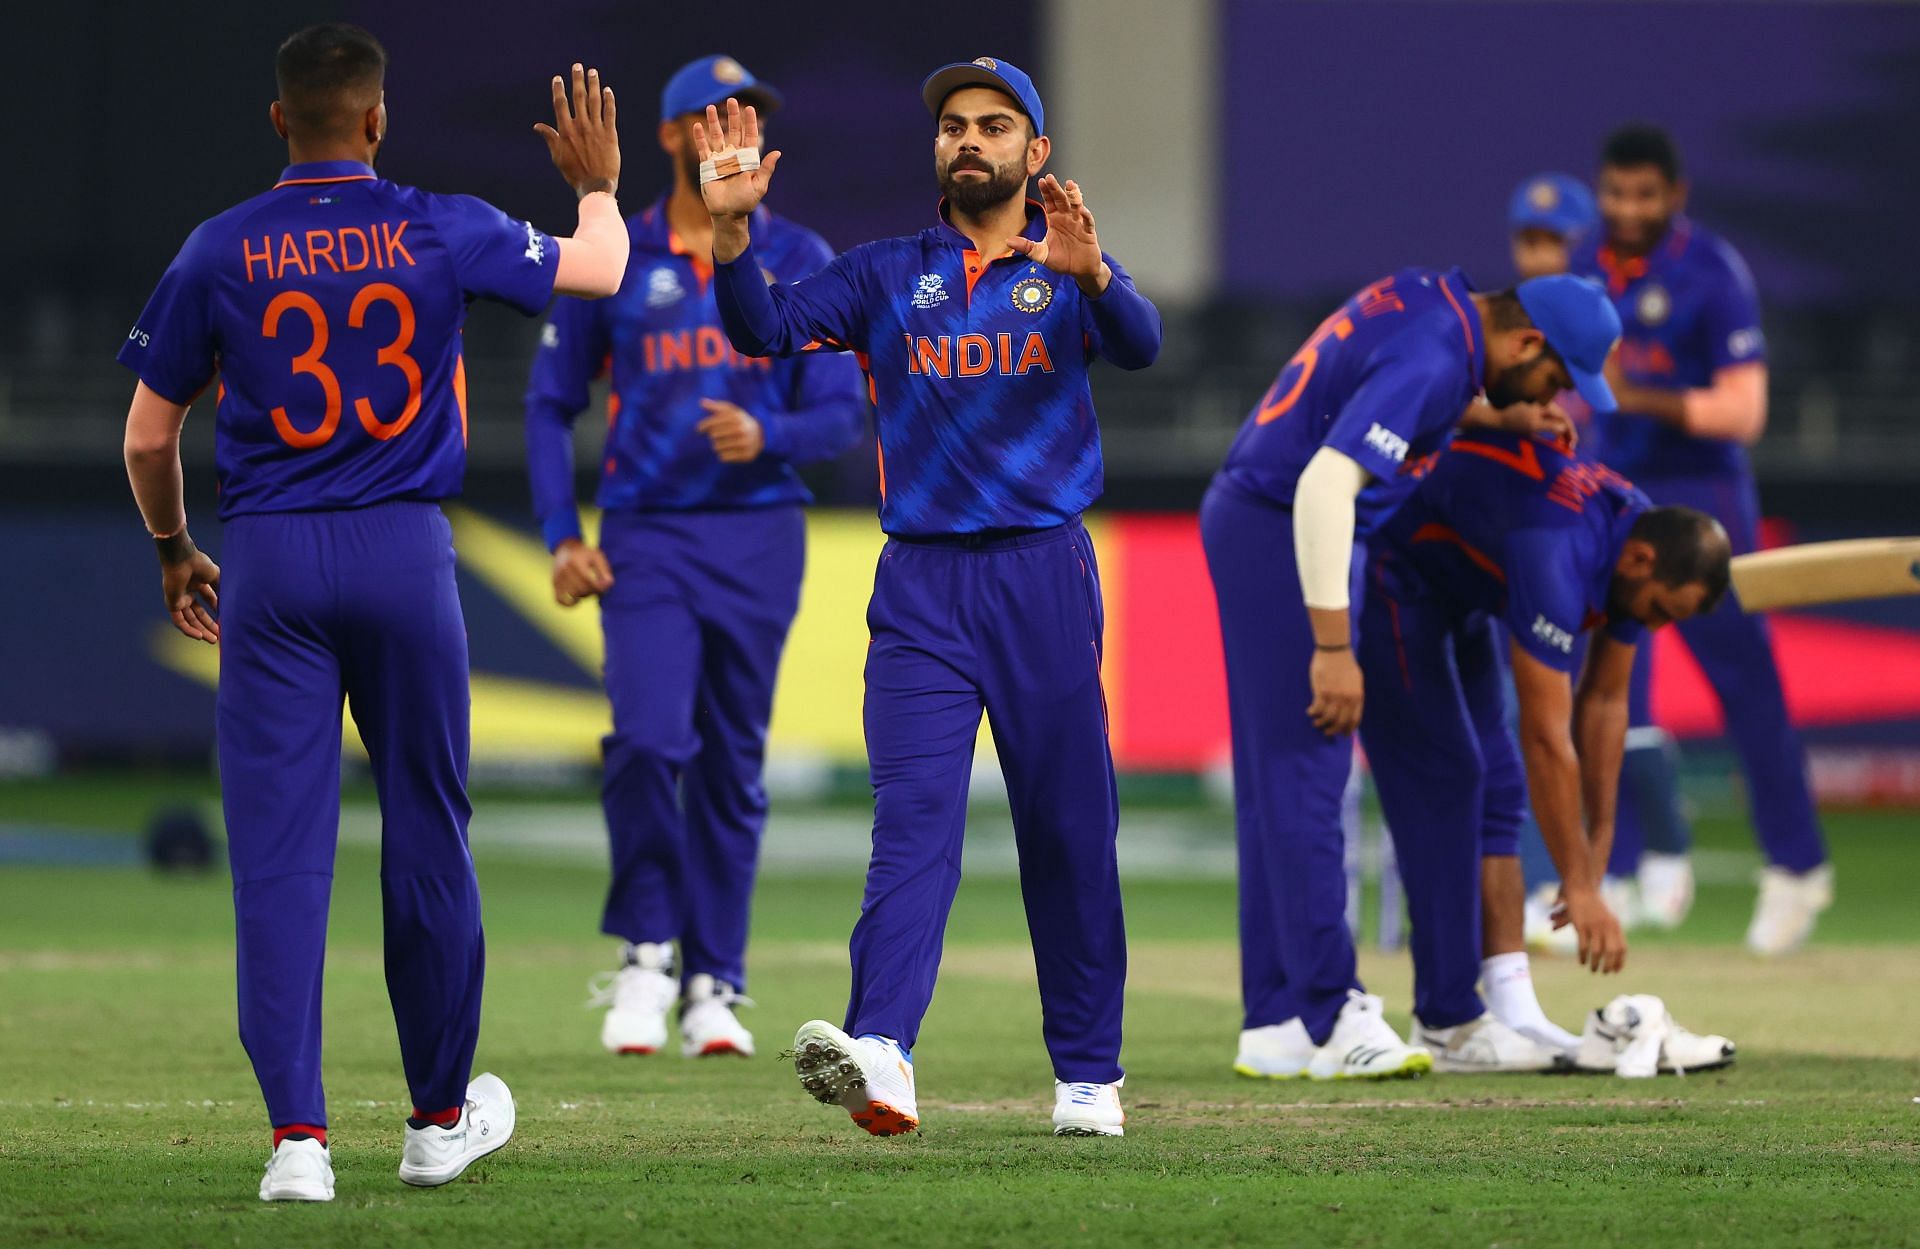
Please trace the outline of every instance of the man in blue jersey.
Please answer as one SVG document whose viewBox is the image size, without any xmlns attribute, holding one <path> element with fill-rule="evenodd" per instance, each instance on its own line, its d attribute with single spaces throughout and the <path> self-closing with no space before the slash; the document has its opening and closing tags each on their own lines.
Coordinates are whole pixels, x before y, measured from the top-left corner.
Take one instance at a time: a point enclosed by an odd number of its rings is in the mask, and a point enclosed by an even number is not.
<svg viewBox="0 0 1920 1249">
<path fill-rule="evenodd" d="M 1600 370 L 1619 330 L 1611 308 L 1597 285 L 1566 277 L 1539 278 L 1504 292 L 1476 292 L 1459 270 L 1408 269 L 1369 285 L 1337 308 L 1289 361 L 1245 422 L 1201 507 L 1201 531 L 1221 617 L 1232 729 L 1240 867 L 1244 1021 L 1236 1070 L 1257 1077 L 1376 1078 L 1419 1074 L 1432 1066 L 1428 1051 L 1404 1044 L 1383 1019 L 1381 1000 L 1360 988 L 1345 912 L 1339 801 L 1352 765 L 1352 733 L 1361 720 L 1364 680 L 1352 652 L 1355 601 L 1368 537 L 1405 498 L 1415 482 L 1402 468 L 1443 445 L 1477 394 L 1495 411 L 1544 402 L 1572 387 L 1600 406 L 1609 402 Z"/>
<path fill-rule="evenodd" d="M 1574 251 L 1571 271 L 1604 280 L 1625 330 L 1612 375 L 1621 409 L 1596 423 L 1594 455 L 1633 479 L 1657 503 L 1687 504 L 1715 516 L 1730 533 L 1736 555 L 1753 551 L 1758 543 L 1759 506 L 1746 448 L 1762 435 L 1767 412 L 1767 369 L 1757 296 L 1748 269 L 1733 247 L 1684 216 L 1687 188 L 1672 139 L 1658 128 L 1634 123 L 1612 134 L 1603 146 L 1597 188 L 1603 231 Z M 1763 955 L 1780 955 L 1802 946 L 1832 897 L 1832 874 L 1807 775 L 1804 749 L 1789 719 L 1765 620 L 1744 612 L 1735 596 L 1719 610 L 1687 623 L 1680 632 L 1719 698 L 1747 780 L 1751 816 L 1768 864 L 1746 941 Z M 1649 657 L 1642 653 L 1635 673 L 1632 723 L 1652 768 L 1667 767 L 1664 741 L 1651 730 Z M 1677 804 L 1640 804 L 1650 847 L 1683 856 L 1689 839 Z M 1683 859 L 1656 863 L 1655 895 L 1691 892 L 1691 875 Z M 1621 845 L 1615 855 L 1615 874 L 1632 875 L 1639 846 Z"/>
<path fill-rule="evenodd" d="M 1487 1010 L 1475 988 L 1483 970 L 1482 872 L 1493 862 L 1512 866 L 1528 796 L 1561 878 L 1561 897 L 1582 963 L 1600 974 L 1620 970 L 1627 950 L 1619 923 L 1598 890 L 1611 842 L 1633 655 L 1644 631 L 1712 610 L 1730 582 L 1728 536 L 1711 516 L 1685 507 L 1658 507 L 1613 471 L 1545 440 L 1473 429 L 1415 468 L 1419 488 L 1373 537 L 1357 647 L 1369 698 L 1360 731 L 1406 882 L 1415 969 L 1413 1042 L 1431 1050 L 1441 1071 L 1546 1070 L 1567 1061 L 1561 1046 L 1534 1045 L 1529 1056 L 1507 1043 L 1507 1025 Z M 1508 652 L 1518 704 L 1518 752 L 1504 712 L 1502 649 Z M 1518 948 L 1518 913 L 1511 907 L 1511 931 L 1497 936 Z"/>
<path fill-rule="evenodd" d="M 888 534 L 870 603 L 865 725 L 877 809 L 865 901 L 851 941 L 853 988 L 844 1030 L 815 1019 L 795 1036 L 795 1063 L 804 1088 L 879 1136 L 918 1128 L 910 1054 L 934 988 L 945 921 L 958 883 L 969 776 L 980 717 L 987 711 L 1010 797 L 1055 1089 L 1055 1133 L 1121 1135 L 1121 1022 L 1126 952 L 1116 861 L 1117 804 L 1100 674 L 1103 622 L 1097 562 L 1079 515 L 1101 494 L 1102 458 L 1087 373 L 1096 356 L 1127 369 L 1151 365 L 1160 346 L 1160 316 L 1101 247 L 1078 185 L 1042 178 L 1040 205 L 1022 195 L 1051 154 L 1040 97 L 1026 73 L 999 59 L 945 65 L 923 83 L 922 98 L 935 118 L 934 167 L 945 196 L 933 228 L 853 249 L 800 283 L 767 285 L 752 217 L 780 154 L 759 155 L 756 114 L 731 101 L 695 132 L 715 234 L 716 292 L 730 340 L 745 354 L 790 356 L 817 343 L 855 352 L 871 380 L 880 445 L 882 526 Z"/>
<path fill-rule="evenodd" d="M 555 291 L 601 297 L 616 290 L 628 248 L 613 195 L 620 170 L 613 97 L 595 71 L 573 66 L 570 102 L 562 79 L 552 79 L 555 125 L 540 127 L 559 170 L 581 198 L 576 235 L 558 240 L 473 198 L 434 195 L 380 179 L 371 168 L 386 132 L 383 48 L 360 28 L 332 23 L 297 32 L 279 48 L 273 121 L 292 158 L 274 188 L 198 226 L 163 277 L 118 357 L 140 377 L 127 421 L 126 462 L 138 504 L 158 546 L 166 605 L 183 634 L 220 645 L 218 752 L 236 912 L 240 1034 L 267 1102 L 275 1146 L 259 1189 L 262 1200 L 331 1200 L 334 1190 L 321 1071 L 321 970 L 338 819 L 343 697 L 351 705 L 381 798 L 386 972 L 413 1111 L 406 1124 L 399 1178 L 417 1186 L 444 1185 L 512 1135 L 514 1101 L 497 1076 L 469 1077 L 478 1031 L 484 959 L 477 885 L 467 843 L 468 666 L 449 525 L 434 501 L 459 493 L 465 462 L 465 378 L 459 338 L 468 300 L 482 296 L 537 314 Z M 224 574 L 187 536 L 177 439 L 188 407 L 217 375 L 216 453 L 226 565 Z"/>
<path fill-rule="evenodd" d="M 701 197 L 691 127 L 706 107 L 736 94 L 771 112 L 781 97 L 729 56 L 709 56 L 681 68 L 663 89 L 659 142 L 673 162 L 674 189 L 627 222 L 632 245 L 623 287 L 612 300 L 557 300 L 535 359 L 526 404 L 528 453 L 537 515 L 554 557 L 554 591 L 563 606 L 599 595 L 614 727 L 605 744 L 604 804 L 614 867 L 600 926 L 623 942 L 621 965 L 596 999 L 608 1003 L 601 1043 L 614 1053 L 653 1053 L 667 1042 L 667 1013 L 678 1000 L 684 1056 L 753 1053 L 753 1038 L 733 1014 L 744 985 L 749 909 L 767 806 L 761 775 L 779 658 L 799 601 L 805 542 L 803 507 L 811 498 L 792 466 L 837 455 L 858 439 L 865 407 L 857 365 L 843 354 L 818 352 L 781 362 L 744 356 L 726 342 L 712 290 L 712 223 Z M 585 544 L 573 492 L 572 423 L 587 404 L 589 382 L 609 369 L 613 381 L 599 502 L 603 512 L 599 548 Z M 776 281 L 797 281 L 832 258 L 821 237 L 761 208 L 754 219 L 761 268 Z"/>
</svg>

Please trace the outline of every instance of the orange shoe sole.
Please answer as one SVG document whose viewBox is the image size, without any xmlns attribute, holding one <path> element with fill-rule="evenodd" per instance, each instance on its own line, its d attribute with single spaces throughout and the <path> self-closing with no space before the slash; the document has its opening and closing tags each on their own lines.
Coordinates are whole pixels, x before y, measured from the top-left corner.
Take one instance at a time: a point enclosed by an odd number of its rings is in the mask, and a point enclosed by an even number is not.
<svg viewBox="0 0 1920 1249">
<path fill-rule="evenodd" d="M 871 1101 L 864 1110 L 850 1110 L 850 1116 L 855 1123 L 873 1136 L 888 1137 L 916 1132 L 919 1126 L 917 1118 L 904 1114 L 892 1106 L 882 1102 Z"/>
</svg>

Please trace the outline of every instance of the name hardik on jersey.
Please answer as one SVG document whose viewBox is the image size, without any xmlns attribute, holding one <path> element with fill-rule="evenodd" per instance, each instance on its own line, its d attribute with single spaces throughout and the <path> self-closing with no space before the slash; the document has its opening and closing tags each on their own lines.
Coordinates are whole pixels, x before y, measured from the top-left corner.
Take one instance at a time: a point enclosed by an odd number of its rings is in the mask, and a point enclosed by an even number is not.
<svg viewBox="0 0 1920 1249">
<path fill-rule="evenodd" d="M 1051 527 L 1070 522 L 1098 498 L 1104 488 L 1101 443 L 1087 374 L 1098 356 L 1128 368 L 1146 367 L 1159 347 L 1160 317 L 1117 262 L 1106 256 L 1113 275 L 1099 315 L 1072 279 L 1015 255 L 986 259 L 944 217 L 941 223 L 918 234 L 859 246 L 799 283 L 770 288 L 780 328 L 769 327 L 763 350 L 782 356 L 804 349 L 810 340 L 855 352 L 870 381 L 879 439 L 882 529 L 900 537 L 963 534 L 999 529 Z M 721 311 L 730 329 L 746 331 L 747 315 L 720 285 Z M 1044 238 L 1045 218 L 1030 201 L 1025 237 Z M 722 282 L 754 255 L 753 250 L 720 269 Z"/>
<path fill-rule="evenodd" d="M 1321 446 L 1333 447 L 1359 463 L 1372 478 L 1356 499 L 1356 538 L 1365 538 L 1402 502 L 1415 484 L 1404 468 L 1446 443 L 1470 400 L 1481 390 L 1486 346 L 1478 318 L 1470 307 L 1471 284 L 1461 271 L 1409 268 L 1377 281 L 1354 295 L 1329 316 L 1284 367 L 1245 421 L 1218 476 L 1245 492 L 1290 507 L 1300 474 Z"/>
<path fill-rule="evenodd" d="M 1560 446 L 1519 434 L 1477 429 L 1460 433 L 1444 450 L 1413 467 L 1418 487 L 1375 536 L 1370 548 L 1373 576 L 1393 595 L 1437 599 L 1461 617 L 1481 612 L 1499 619 L 1527 652 L 1551 668 L 1571 672 L 1577 659 L 1575 638 L 1586 629 L 1603 626 L 1618 642 L 1636 643 L 1644 628 L 1632 618 L 1609 619 L 1606 614 L 1614 569 L 1633 524 L 1650 505 L 1646 495 L 1605 465 L 1566 453 Z"/>
<path fill-rule="evenodd" d="M 1766 360 L 1757 293 L 1748 267 L 1730 244 L 1682 217 L 1647 257 L 1621 258 L 1596 237 L 1579 246 L 1570 260 L 1571 272 L 1605 281 L 1624 328 L 1617 358 L 1628 382 L 1676 392 L 1710 386 L 1718 368 Z M 1596 417 L 1594 454 L 1622 471 L 1639 478 L 1745 473 L 1749 469 L 1745 448 L 1734 441 L 1695 437 L 1645 415 L 1624 412 Z"/>
<path fill-rule="evenodd" d="M 117 356 L 155 392 L 176 403 L 190 403 L 219 374 L 215 454 L 223 518 L 252 513 L 351 509 L 396 499 L 435 500 L 458 494 L 465 466 L 466 398 L 460 336 L 468 301 L 485 296 L 537 314 L 551 297 L 559 252 L 555 239 L 475 198 L 433 194 L 387 182 L 359 162 L 333 161 L 290 165 L 274 188 L 205 222 L 192 233 L 167 271 Z"/>
</svg>

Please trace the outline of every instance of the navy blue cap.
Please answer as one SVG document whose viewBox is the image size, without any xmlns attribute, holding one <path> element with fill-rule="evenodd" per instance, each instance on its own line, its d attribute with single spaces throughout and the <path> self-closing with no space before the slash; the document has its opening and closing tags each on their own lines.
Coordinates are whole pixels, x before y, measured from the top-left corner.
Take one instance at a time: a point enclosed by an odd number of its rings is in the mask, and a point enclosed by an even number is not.
<svg viewBox="0 0 1920 1249">
<path fill-rule="evenodd" d="M 738 98 L 743 106 L 753 105 L 762 118 L 776 111 L 783 105 L 783 96 L 771 86 L 757 79 L 734 58 L 724 55 L 711 55 L 687 64 L 671 77 L 662 92 L 661 117 L 665 120 L 702 112 L 710 105 L 722 105 L 728 97 Z"/>
<path fill-rule="evenodd" d="M 1508 224 L 1511 233 L 1530 228 L 1546 230 L 1568 240 L 1576 239 L 1592 228 L 1598 219 L 1594 197 L 1584 182 L 1574 176 L 1557 172 L 1546 172 L 1531 177 L 1514 190 L 1509 203 Z"/>
<path fill-rule="evenodd" d="M 1592 279 L 1567 275 L 1537 277 L 1520 284 L 1515 292 L 1530 319 L 1567 366 L 1577 392 L 1597 412 L 1613 412 L 1618 406 L 1604 375 L 1606 360 L 1623 333 L 1620 317 L 1604 287 Z"/>
<path fill-rule="evenodd" d="M 956 62 L 937 69 L 923 83 L 922 96 L 929 110 L 936 118 L 940 116 L 944 101 L 954 92 L 966 86 L 987 86 L 1005 92 L 1018 102 L 1020 108 L 1032 121 L 1036 135 L 1046 134 L 1043 105 L 1031 79 L 1024 71 L 1004 60 L 984 56 L 969 62 Z"/>
</svg>

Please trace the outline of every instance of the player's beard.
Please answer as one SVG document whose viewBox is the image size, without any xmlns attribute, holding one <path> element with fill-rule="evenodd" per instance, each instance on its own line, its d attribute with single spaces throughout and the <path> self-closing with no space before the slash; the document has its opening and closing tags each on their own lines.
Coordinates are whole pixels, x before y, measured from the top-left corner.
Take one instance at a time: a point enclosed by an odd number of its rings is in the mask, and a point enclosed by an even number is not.
<svg viewBox="0 0 1920 1249">
<path fill-rule="evenodd" d="M 962 154 L 937 171 L 942 191 L 952 209 L 965 216 L 977 217 L 1022 194 L 1026 185 L 1024 160 L 996 166 L 981 157 Z M 961 169 L 977 169 L 991 172 L 988 178 L 956 179 L 955 166 Z"/>
<path fill-rule="evenodd" d="M 1547 365 L 1548 361 L 1545 356 L 1540 356 L 1526 363 L 1511 366 L 1486 383 L 1485 392 L 1488 403 L 1497 410 L 1522 402 L 1545 402 L 1553 397 L 1533 398 L 1528 383 L 1535 371 Z"/>
</svg>

